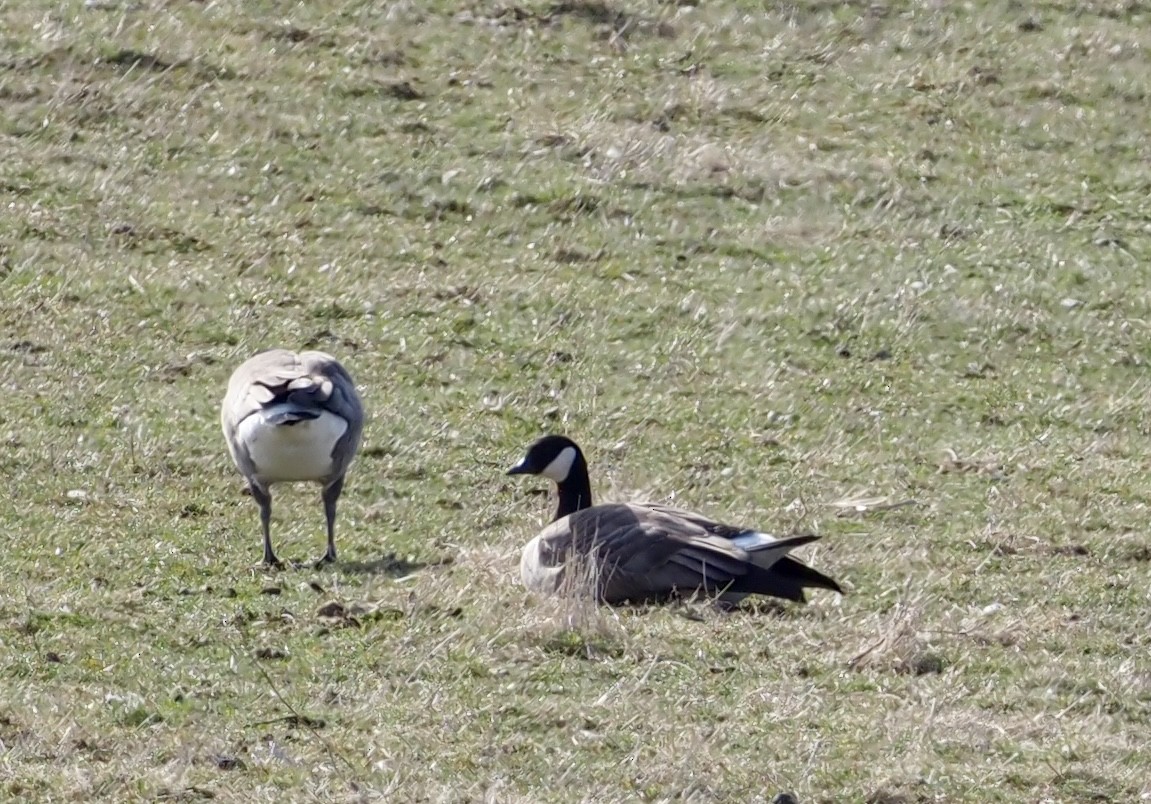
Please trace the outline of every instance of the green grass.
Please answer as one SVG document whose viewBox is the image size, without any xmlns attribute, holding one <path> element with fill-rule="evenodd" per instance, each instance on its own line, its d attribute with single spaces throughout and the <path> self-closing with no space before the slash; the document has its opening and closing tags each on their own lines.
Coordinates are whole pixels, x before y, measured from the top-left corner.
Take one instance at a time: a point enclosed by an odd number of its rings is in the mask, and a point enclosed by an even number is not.
<svg viewBox="0 0 1151 804">
<path fill-rule="evenodd" d="M 0 796 L 45 800 L 765 801 L 787 789 L 803 801 L 1134 801 L 1151 795 L 1147 401 L 1151 308 L 1151 143 L 1145 130 L 1151 14 L 1141 2 L 949 3 L 369 2 L 16 2 L 0 9 L 0 378 L 0 469 L 8 490 L 0 514 L 7 537 L 0 593 Z M 587 448 L 600 498 L 653 497 L 780 532 L 809 527 L 825 536 L 805 557 L 849 586 L 848 596 L 724 615 L 700 606 L 598 612 L 525 594 L 518 582 L 518 550 L 551 512 L 538 484 L 502 474 L 543 431 L 566 431 Z M 260 556 L 257 514 L 223 448 L 217 410 L 232 366 L 273 344 L 333 351 L 359 381 L 371 418 L 340 509 L 337 568 L 268 575 L 248 569 Z M 324 538 L 317 490 L 278 489 L 273 536 L 283 558 L 316 558 Z"/>
</svg>

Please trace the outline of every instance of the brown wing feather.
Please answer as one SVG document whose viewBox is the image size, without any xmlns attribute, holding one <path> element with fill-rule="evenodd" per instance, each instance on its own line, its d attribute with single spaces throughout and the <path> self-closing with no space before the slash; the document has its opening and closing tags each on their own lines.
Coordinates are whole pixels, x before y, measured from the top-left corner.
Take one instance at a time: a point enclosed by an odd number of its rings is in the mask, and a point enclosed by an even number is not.
<svg viewBox="0 0 1151 804">
<path fill-rule="evenodd" d="M 578 511 L 551 524 L 540 536 L 540 564 L 559 567 L 575 555 L 594 558 L 601 597 L 608 602 L 664 598 L 675 594 L 688 595 L 698 592 L 716 594 L 731 590 L 738 593 L 756 592 L 797 599 L 787 574 L 771 569 L 782 561 L 795 562 L 786 553 L 817 538 L 808 535 L 783 538 L 745 550 L 720 533 L 747 533 L 700 516 L 668 507 L 623 503 L 596 506 Z"/>
<path fill-rule="evenodd" d="M 569 533 L 566 549 L 579 555 L 594 557 L 598 569 L 602 596 L 609 602 L 667 596 L 676 592 L 690 594 L 697 589 L 716 590 L 722 588 L 747 571 L 749 555 L 728 541 L 708 533 L 703 527 L 668 510 L 654 510 L 642 505 L 620 503 L 597 506 L 576 512 L 553 524 L 552 528 Z"/>
<path fill-rule="evenodd" d="M 710 534 L 727 538 L 732 538 L 748 531 L 748 529 L 719 522 L 705 515 L 671 506 L 655 503 L 631 503 L 637 507 L 690 524 Z"/>
</svg>

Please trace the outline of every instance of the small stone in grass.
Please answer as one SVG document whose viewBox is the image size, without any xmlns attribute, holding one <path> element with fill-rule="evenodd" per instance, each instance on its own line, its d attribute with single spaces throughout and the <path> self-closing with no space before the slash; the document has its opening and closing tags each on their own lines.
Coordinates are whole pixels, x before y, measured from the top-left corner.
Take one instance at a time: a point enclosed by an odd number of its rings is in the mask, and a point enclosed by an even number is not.
<svg viewBox="0 0 1151 804">
<path fill-rule="evenodd" d="M 945 662 L 943 658 L 935 654 L 929 653 L 925 653 L 916 657 L 909 663 L 911 672 L 917 676 L 942 673 L 945 666 Z"/>
<path fill-rule="evenodd" d="M 331 601 L 320 607 L 317 612 L 317 616 L 327 618 L 343 618 L 347 616 L 347 610 L 342 604 L 336 601 Z"/>
<path fill-rule="evenodd" d="M 243 760 L 236 757 L 221 755 L 214 755 L 213 760 L 218 769 L 227 771 L 234 770 L 242 770 L 247 767 Z"/>
</svg>

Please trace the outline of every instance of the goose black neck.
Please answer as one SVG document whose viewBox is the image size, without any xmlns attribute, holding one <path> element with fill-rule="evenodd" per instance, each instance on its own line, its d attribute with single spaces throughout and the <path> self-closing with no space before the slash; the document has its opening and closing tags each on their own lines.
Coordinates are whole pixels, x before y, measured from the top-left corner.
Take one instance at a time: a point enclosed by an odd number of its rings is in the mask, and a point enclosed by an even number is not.
<svg viewBox="0 0 1151 804">
<path fill-rule="evenodd" d="M 559 503 L 554 519 L 558 520 L 572 513 L 592 506 L 592 496 L 587 464 L 581 453 L 573 463 L 565 480 L 557 484 Z"/>
</svg>

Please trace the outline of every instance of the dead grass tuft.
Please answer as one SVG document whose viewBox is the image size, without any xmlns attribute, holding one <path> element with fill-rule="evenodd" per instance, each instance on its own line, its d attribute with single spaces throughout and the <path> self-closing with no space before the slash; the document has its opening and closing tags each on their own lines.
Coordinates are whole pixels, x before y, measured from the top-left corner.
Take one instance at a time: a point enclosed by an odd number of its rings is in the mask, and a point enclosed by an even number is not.
<svg viewBox="0 0 1151 804">
<path fill-rule="evenodd" d="M 922 603 L 914 601 L 899 601 L 880 623 L 877 639 L 866 646 L 849 660 L 849 666 L 853 669 L 881 669 L 917 675 L 942 672 L 944 664 L 942 658 L 928 650 L 928 641 L 920 630 L 923 613 Z"/>
</svg>

